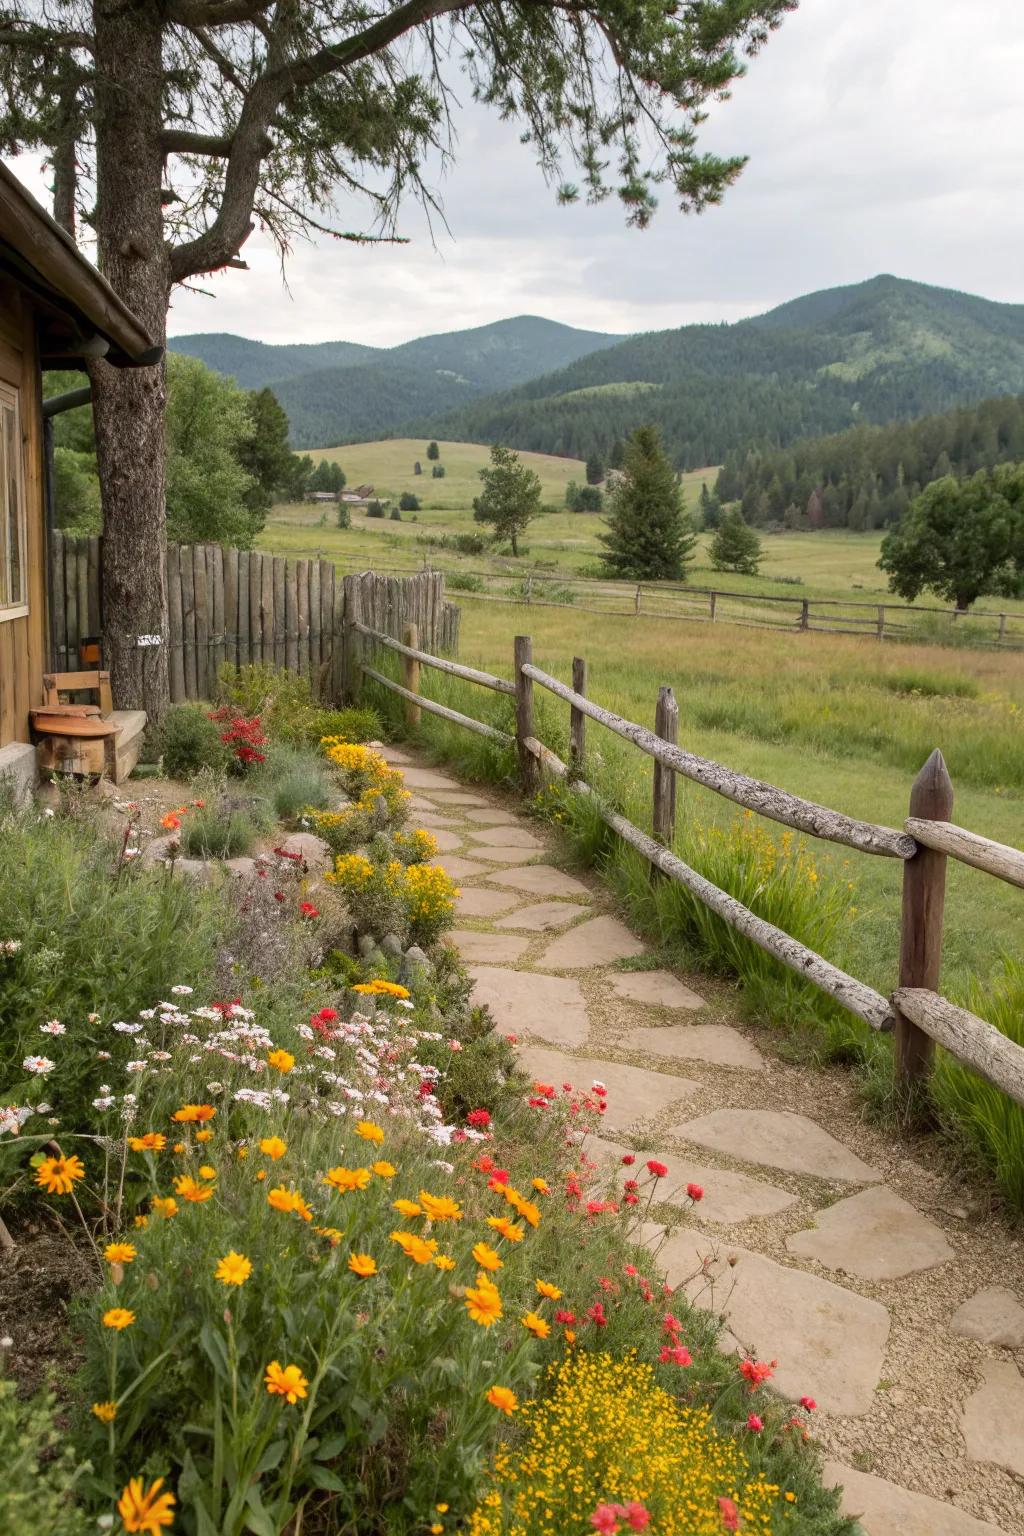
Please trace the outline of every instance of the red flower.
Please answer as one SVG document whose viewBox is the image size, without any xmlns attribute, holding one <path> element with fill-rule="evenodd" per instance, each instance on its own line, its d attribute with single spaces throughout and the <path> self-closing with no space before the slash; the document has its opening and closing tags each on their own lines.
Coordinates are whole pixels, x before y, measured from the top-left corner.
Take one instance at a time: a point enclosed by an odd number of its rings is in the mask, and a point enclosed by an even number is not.
<svg viewBox="0 0 1024 1536">
<path fill-rule="evenodd" d="M 554 1316 L 554 1320 L 559 1323 L 569 1326 L 575 1325 L 576 1320 L 576 1316 L 574 1312 L 561 1308 L 556 1310 Z"/>
<path fill-rule="evenodd" d="M 703 1198 L 704 1192 L 703 1187 L 695 1183 L 687 1183 L 687 1194 L 694 1202 L 698 1202 Z"/>
<path fill-rule="evenodd" d="M 663 1330 L 668 1333 L 674 1336 L 678 1334 L 682 1331 L 682 1323 L 671 1313 L 666 1313 L 663 1318 Z"/>
<path fill-rule="evenodd" d="M 467 1122 L 470 1126 L 487 1128 L 491 1122 L 491 1117 L 489 1111 L 485 1108 L 480 1108 L 468 1113 L 467 1118 Z"/>
<path fill-rule="evenodd" d="M 615 1201 L 588 1201 L 586 1207 L 586 1213 L 590 1216 L 594 1216 L 609 1212 L 616 1212 L 618 1207 Z"/>
<path fill-rule="evenodd" d="M 304 901 L 299 904 L 299 910 L 302 917 L 308 919 L 314 919 L 320 916 L 319 911 L 312 902 Z"/>
<path fill-rule="evenodd" d="M 624 1181 L 624 1191 L 636 1191 L 639 1187 L 638 1182 L 634 1179 L 628 1179 Z"/>
<path fill-rule="evenodd" d="M 587 1311 L 586 1316 L 598 1326 L 607 1326 L 608 1319 L 604 1311 L 603 1303 L 597 1300 Z"/>
<path fill-rule="evenodd" d="M 800 1406 L 810 1413 L 818 1407 L 814 1398 L 809 1396 L 803 1396 L 800 1400 Z"/>
<path fill-rule="evenodd" d="M 490 1188 L 495 1189 L 508 1184 L 510 1176 L 509 1170 L 501 1168 L 495 1167 L 488 1182 Z"/>
<path fill-rule="evenodd" d="M 421 1098 L 425 1098 L 433 1095 L 434 1089 L 433 1084 L 427 1080 L 422 1080 L 418 1089 L 418 1093 Z"/>
<path fill-rule="evenodd" d="M 600 1503 L 590 1517 L 592 1526 L 604 1536 L 613 1536 L 618 1529 L 618 1514 L 619 1506 Z"/>
<path fill-rule="evenodd" d="M 274 891 L 274 898 L 277 902 L 282 903 L 285 898 L 283 892 L 279 891 Z"/>
<path fill-rule="evenodd" d="M 674 1363 L 682 1367 L 686 1367 L 692 1365 L 692 1358 L 689 1351 L 685 1346 L 677 1344 L 673 1346 L 665 1345 L 660 1348 L 659 1363 Z"/>
<path fill-rule="evenodd" d="M 757 1415 L 752 1413 L 748 1416 L 747 1427 L 751 1432 L 758 1433 L 762 1431 L 764 1426 L 761 1418 Z"/>
<path fill-rule="evenodd" d="M 667 1176 L 669 1172 L 668 1166 L 656 1160 L 652 1159 L 647 1161 L 646 1166 L 652 1176 L 659 1179 Z"/>
<path fill-rule="evenodd" d="M 624 1273 L 631 1278 L 636 1276 L 638 1274 L 638 1270 L 636 1266 L 628 1262 L 624 1267 Z"/>
<path fill-rule="evenodd" d="M 739 1523 L 739 1512 L 737 1506 L 731 1498 L 720 1496 L 718 1500 L 723 1529 L 729 1532 L 738 1532 L 740 1528 Z"/>
<path fill-rule="evenodd" d="M 640 1503 L 632 1500 L 629 1505 L 625 1506 L 622 1513 L 630 1529 L 640 1531 L 646 1530 L 651 1518 L 649 1511 Z"/>
<path fill-rule="evenodd" d="M 635 1154 L 630 1153 L 622 1155 L 621 1162 L 623 1166 L 631 1166 L 635 1164 L 636 1160 Z"/>
<path fill-rule="evenodd" d="M 490 1173 L 495 1166 L 493 1159 L 485 1154 L 483 1154 L 474 1162 L 474 1167 L 479 1171 L 485 1173 Z"/>
<path fill-rule="evenodd" d="M 632 1206 L 639 1203 L 639 1196 L 634 1193 L 626 1193 L 623 1198 L 625 1204 Z"/>
<path fill-rule="evenodd" d="M 452 1141 L 461 1143 L 466 1141 L 468 1139 L 467 1134 L 463 1129 L 456 1129 L 452 1131 L 451 1138 Z"/>
<path fill-rule="evenodd" d="M 301 862 L 303 857 L 301 853 L 293 852 L 289 851 L 282 847 L 275 847 L 273 851 L 276 856 L 296 862 Z"/>
<path fill-rule="evenodd" d="M 773 1366 L 778 1363 L 774 1361 L 770 1364 L 748 1358 L 743 1360 L 739 1367 L 741 1375 L 749 1382 L 752 1388 L 761 1384 L 774 1374 Z"/>
</svg>

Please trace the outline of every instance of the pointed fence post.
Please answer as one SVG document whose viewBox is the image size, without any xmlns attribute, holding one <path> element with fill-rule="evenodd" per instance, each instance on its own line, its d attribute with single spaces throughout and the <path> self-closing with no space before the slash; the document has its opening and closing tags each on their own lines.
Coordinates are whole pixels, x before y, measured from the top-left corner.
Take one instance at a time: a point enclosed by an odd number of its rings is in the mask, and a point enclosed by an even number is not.
<svg viewBox="0 0 1024 1536">
<path fill-rule="evenodd" d="M 582 776 L 585 757 L 586 729 L 586 715 L 575 706 L 570 706 L 570 767 Z M 587 664 L 584 658 L 574 656 L 572 667 L 572 683 L 573 691 L 581 695 L 586 695 L 587 677 Z"/>
<path fill-rule="evenodd" d="M 421 664 L 417 658 L 402 656 L 403 683 L 408 690 L 418 695 L 420 691 Z M 422 712 L 419 705 L 406 700 L 405 707 L 406 724 L 412 728 L 420 726 Z M 405 645 L 415 649 L 419 648 L 418 626 L 410 622 L 404 626 L 403 638 Z"/>
<path fill-rule="evenodd" d="M 656 840 L 670 848 L 674 842 L 676 811 L 676 773 L 655 759 L 653 774 L 653 832 Z M 662 686 L 659 691 L 655 722 L 655 734 L 673 745 L 678 745 L 679 709 L 671 687 Z"/>
<path fill-rule="evenodd" d="M 947 855 L 920 845 L 915 855 L 904 862 L 899 980 L 900 987 L 938 990 L 941 961 Z M 910 817 L 948 822 L 954 805 L 953 787 L 941 751 L 934 749 L 913 783 L 910 798 Z M 896 1072 L 899 1085 L 909 1090 L 924 1084 L 930 1072 L 934 1056 L 934 1041 L 896 1010 L 895 1034 Z"/>
<path fill-rule="evenodd" d="M 539 764 L 525 744 L 528 738 L 534 737 L 533 712 L 533 681 L 522 673 L 522 667 L 532 662 L 532 637 L 519 635 L 514 638 L 514 680 L 516 692 L 516 738 L 521 784 L 525 795 L 532 796 L 539 786 Z"/>
</svg>

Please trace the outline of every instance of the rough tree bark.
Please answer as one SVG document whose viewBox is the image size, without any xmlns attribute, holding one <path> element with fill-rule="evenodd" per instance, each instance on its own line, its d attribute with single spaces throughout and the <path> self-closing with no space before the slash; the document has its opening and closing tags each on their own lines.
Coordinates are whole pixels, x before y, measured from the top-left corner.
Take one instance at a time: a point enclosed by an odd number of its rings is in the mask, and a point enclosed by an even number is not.
<svg viewBox="0 0 1024 1536">
<path fill-rule="evenodd" d="M 102 361 L 90 365 L 97 453 L 102 489 L 104 526 L 103 593 L 105 663 L 110 670 L 116 707 L 145 709 L 153 721 L 162 718 L 170 699 L 165 638 L 167 629 L 164 406 L 166 394 L 164 366 L 120 370 Z M 170 282 L 161 208 L 163 153 L 161 144 L 162 24 L 159 9 L 146 0 L 98 0 L 95 6 L 97 235 L 101 270 L 157 343 L 164 343 Z M 160 636 L 160 644 L 140 647 L 139 637 Z"/>
</svg>

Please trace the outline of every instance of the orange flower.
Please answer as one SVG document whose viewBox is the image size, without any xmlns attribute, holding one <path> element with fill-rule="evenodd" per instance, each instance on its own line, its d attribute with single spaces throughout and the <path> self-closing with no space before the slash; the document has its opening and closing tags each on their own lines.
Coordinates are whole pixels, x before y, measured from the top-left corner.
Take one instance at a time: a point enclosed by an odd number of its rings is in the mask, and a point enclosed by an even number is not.
<svg viewBox="0 0 1024 1536">
<path fill-rule="evenodd" d="M 104 1423 L 110 1423 L 115 1419 L 117 1411 L 116 1402 L 106 1401 L 94 1402 L 91 1406 L 91 1411 L 95 1417 Z"/>
<path fill-rule="evenodd" d="M 212 1139 L 214 1134 L 212 1130 L 207 1128 L 195 1132 L 195 1140 L 199 1143 L 204 1143 Z"/>
<path fill-rule="evenodd" d="M 495 1271 L 503 1267 L 503 1262 L 494 1249 L 484 1242 L 479 1242 L 472 1248 L 472 1256 L 475 1262 L 482 1268 L 489 1271 Z"/>
<path fill-rule="evenodd" d="M 272 1395 L 283 1395 L 293 1406 L 298 1400 L 306 1398 L 309 1383 L 298 1366 L 292 1364 L 282 1367 L 276 1360 L 270 1362 L 266 1370 L 264 1380 L 267 1392 Z"/>
<path fill-rule="evenodd" d="M 498 1385 L 493 1385 L 486 1393 L 486 1401 L 506 1415 L 510 1415 L 516 1411 L 519 1405 L 518 1399 L 511 1389 Z"/>
<path fill-rule="evenodd" d="M 458 1203 L 448 1197 L 431 1195 L 424 1190 L 420 1190 L 418 1198 L 423 1211 L 429 1220 L 440 1222 L 450 1220 L 458 1221 L 462 1219 L 463 1213 Z"/>
<path fill-rule="evenodd" d="M 442 1254 L 437 1254 L 433 1259 L 433 1263 L 436 1268 L 442 1271 L 450 1271 L 455 1269 L 456 1265 L 454 1260 L 449 1256 Z"/>
<path fill-rule="evenodd" d="M 135 1320 L 135 1314 L 129 1310 L 118 1306 L 107 1310 L 103 1315 L 102 1320 L 103 1326 L 119 1331 L 125 1329 L 133 1324 Z"/>
<path fill-rule="evenodd" d="M 283 1049 L 277 1049 L 268 1053 L 267 1059 L 268 1065 L 283 1074 L 291 1073 L 295 1065 L 295 1057 L 289 1052 Z"/>
<path fill-rule="evenodd" d="M 479 1272 L 477 1288 L 466 1288 L 464 1295 L 465 1306 L 471 1319 L 480 1326 L 488 1328 L 502 1315 L 502 1305 L 500 1296 L 496 1288 L 484 1272 Z"/>
<path fill-rule="evenodd" d="M 107 1245 L 104 1250 L 104 1257 L 110 1264 L 130 1264 L 137 1255 L 137 1250 L 131 1243 L 113 1242 Z"/>
<path fill-rule="evenodd" d="M 47 1156 L 36 1169 L 36 1183 L 49 1194 L 68 1194 L 73 1192 L 75 1182 L 85 1177 L 84 1165 L 77 1156 Z"/>
<path fill-rule="evenodd" d="M 232 1250 L 218 1261 L 215 1271 L 215 1278 L 225 1285 L 241 1286 L 251 1275 L 253 1265 L 247 1257 Z"/>
<path fill-rule="evenodd" d="M 365 1278 L 373 1276 L 377 1271 L 377 1266 L 374 1260 L 369 1254 L 351 1254 L 348 1260 L 348 1269 L 357 1276 Z"/>
<path fill-rule="evenodd" d="M 288 1190 L 284 1185 L 273 1188 L 268 1195 L 268 1203 L 272 1208 L 285 1213 L 298 1215 L 307 1222 L 312 1219 L 312 1210 L 299 1192 Z"/>
<path fill-rule="evenodd" d="M 179 816 L 172 812 L 169 812 L 159 819 L 161 827 L 168 831 L 178 830 L 181 824 Z"/>
<path fill-rule="evenodd" d="M 260 1139 L 259 1145 L 261 1153 L 275 1161 L 279 1160 L 287 1152 L 287 1143 L 277 1135 Z"/>
<path fill-rule="evenodd" d="M 176 1501 L 171 1492 L 160 1492 L 164 1479 L 158 1478 L 146 1489 L 141 1478 L 132 1478 L 119 1497 L 117 1508 L 126 1532 L 140 1533 L 144 1536 L 158 1536 L 161 1528 L 169 1527 L 174 1521 L 173 1507 Z"/>
<path fill-rule="evenodd" d="M 172 1116 L 172 1120 L 181 1123 L 207 1122 L 216 1115 L 216 1108 L 207 1104 L 187 1104 L 178 1109 Z"/>
<path fill-rule="evenodd" d="M 312 1230 L 318 1235 L 325 1237 L 330 1241 L 332 1246 L 337 1247 L 343 1235 L 343 1230 L 328 1226 L 314 1226 Z"/>
<path fill-rule="evenodd" d="M 189 1203 L 202 1203 L 212 1198 L 213 1190 L 187 1175 L 180 1175 L 174 1181 L 175 1192 Z"/>
<path fill-rule="evenodd" d="M 538 1278 L 535 1282 L 535 1287 L 537 1292 L 541 1297 L 555 1301 L 559 1300 L 563 1294 L 562 1290 L 556 1286 Z"/>
<path fill-rule="evenodd" d="M 340 1165 L 329 1170 L 321 1181 L 339 1192 L 363 1191 L 371 1181 L 371 1172 L 365 1168 L 349 1169 Z"/>
<path fill-rule="evenodd" d="M 487 1219 L 487 1224 L 510 1242 L 517 1243 L 523 1240 L 525 1234 L 523 1228 L 516 1226 L 508 1217 L 491 1217 Z"/>
<path fill-rule="evenodd" d="M 395 1176 L 397 1171 L 394 1165 L 384 1160 L 380 1160 L 372 1164 L 372 1172 L 379 1177 L 385 1179 L 389 1179 Z"/>
<path fill-rule="evenodd" d="M 549 1323 L 533 1311 L 526 1313 L 521 1320 L 523 1326 L 537 1338 L 546 1338 L 550 1332 Z"/>
<path fill-rule="evenodd" d="M 170 1218 L 176 1215 L 178 1211 L 177 1202 L 171 1197 L 164 1197 L 154 1196 L 151 1200 L 151 1210 L 162 1217 Z"/>
<path fill-rule="evenodd" d="M 167 1142 L 166 1136 L 160 1133 L 149 1132 L 141 1136 L 134 1136 L 129 1138 L 129 1147 L 133 1152 L 154 1151 L 161 1151 L 165 1149 Z"/>
<path fill-rule="evenodd" d="M 360 1120 L 355 1124 L 355 1133 L 365 1140 L 382 1143 L 386 1137 L 383 1128 L 373 1122 Z"/>
<path fill-rule="evenodd" d="M 407 1199 L 400 1198 L 393 1201 L 393 1206 L 402 1216 L 410 1218 L 424 1214 L 422 1207 L 417 1203 Z"/>
<path fill-rule="evenodd" d="M 406 1256 L 418 1264 L 425 1264 L 430 1263 L 437 1248 L 437 1243 L 431 1240 L 425 1240 L 414 1234 L 401 1231 L 391 1233 L 391 1240 L 397 1243 L 402 1249 Z"/>
<path fill-rule="evenodd" d="M 145 1229 L 148 1225 L 149 1219 L 148 1215 L 141 1213 L 136 1213 L 133 1219 L 136 1228 Z"/>
<path fill-rule="evenodd" d="M 550 1193 L 550 1186 L 544 1178 L 540 1177 L 532 1179 L 532 1185 L 533 1189 L 540 1193 L 545 1195 Z"/>
<path fill-rule="evenodd" d="M 215 1180 L 217 1176 L 215 1168 L 210 1165 L 203 1164 L 199 1167 L 198 1171 L 201 1177 L 207 1181 L 211 1181 Z"/>
</svg>

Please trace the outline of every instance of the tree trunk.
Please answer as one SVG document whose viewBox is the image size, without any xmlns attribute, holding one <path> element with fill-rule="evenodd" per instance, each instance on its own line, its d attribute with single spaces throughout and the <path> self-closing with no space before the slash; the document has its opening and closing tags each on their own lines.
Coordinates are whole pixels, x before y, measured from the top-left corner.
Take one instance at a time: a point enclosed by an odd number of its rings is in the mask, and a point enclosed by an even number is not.
<svg viewBox="0 0 1024 1536">
<path fill-rule="evenodd" d="M 168 705 L 164 406 L 166 394 L 164 365 L 137 369 L 116 368 L 102 361 L 90 366 L 97 452 L 104 517 L 103 564 L 104 663 L 111 671 L 115 705 L 122 708 L 145 708 L 151 720 L 160 721 Z M 163 166 L 161 146 L 162 30 L 158 7 L 146 0 L 95 0 L 97 227 L 100 269 L 157 343 L 165 342 L 169 279 L 160 197 Z"/>
</svg>

